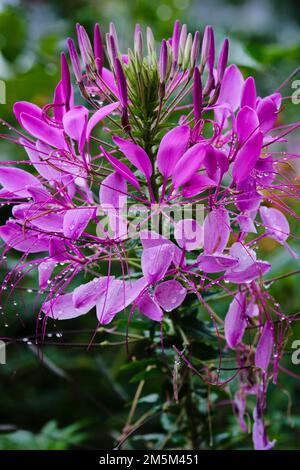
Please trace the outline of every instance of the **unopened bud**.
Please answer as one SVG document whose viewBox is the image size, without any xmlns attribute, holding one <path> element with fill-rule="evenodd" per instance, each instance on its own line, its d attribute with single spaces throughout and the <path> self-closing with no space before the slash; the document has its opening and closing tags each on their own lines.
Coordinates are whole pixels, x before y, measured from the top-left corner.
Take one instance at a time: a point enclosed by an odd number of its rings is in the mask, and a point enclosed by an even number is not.
<svg viewBox="0 0 300 470">
<path fill-rule="evenodd" d="M 179 50 L 178 65 L 181 66 L 183 62 L 185 46 L 187 38 L 187 26 L 185 23 L 182 27 L 180 35 L 179 44 Z"/>
<path fill-rule="evenodd" d="M 191 50 L 191 59 L 190 61 L 191 65 L 191 70 L 193 70 L 195 66 L 196 62 L 198 58 L 200 47 L 200 36 L 199 31 L 196 31 L 192 45 Z"/>
<path fill-rule="evenodd" d="M 218 62 L 217 71 L 217 75 L 218 83 L 221 83 L 222 80 L 224 75 L 228 60 L 229 48 L 229 42 L 227 38 L 225 38 L 222 46 Z"/>
<path fill-rule="evenodd" d="M 190 32 L 187 37 L 186 43 L 185 46 L 183 61 L 183 70 L 187 70 L 188 66 L 189 67 L 191 55 L 191 51 L 193 42 L 192 34 Z"/>
<path fill-rule="evenodd" d="M 163 39 L 161 46 L 159 60 L 159 69 L 160 81 L 161 83 L 165 82 L 167 76 L 168 70 L 168 49 L 167 44 L 165 39 Z"/>
<path fill-rule="evenodd" d="M 143 39 L 141 30 L 139 30 L 135 36 L 134 49 L 136 57 L 140 65 L 142 63 L 143 59 Z"/>
<path fill-rule="evenodd" d="M 100 74 L 101 76 L 104 63 L 104 54 L 102 38 L 100 27 L 98 23 L 96 23 L 94 30 L 94 52 L 96 67 L 99 74 Z"/>
<path fill-rule="evenodd" d="M 73 71 L 77 82 L 79 83 L 83 81 L 81 66 L 78 54 L 76 48 L 75 44 L 72 38 L 68 38 L 67 41 L 69 53 Z"/>
</svg>

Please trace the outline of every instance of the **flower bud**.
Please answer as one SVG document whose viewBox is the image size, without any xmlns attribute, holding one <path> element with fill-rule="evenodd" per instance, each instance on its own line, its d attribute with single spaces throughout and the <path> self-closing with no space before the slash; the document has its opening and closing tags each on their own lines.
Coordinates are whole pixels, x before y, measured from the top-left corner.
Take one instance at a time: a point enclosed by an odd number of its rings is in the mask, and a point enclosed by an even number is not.
<svg viewBox="0 0 300 470">
<path fill-rule="evenodd" d="M 140 65 L 142 63 L 143 59 L 143 42 L 142 33 L 140 29 L 135 33 L 134 49 L 135 55 Z"/>
<path fill-rule="evenodd" d="M 104 55 L 102 37 L 100 27 L 98 23 L 96 23 L 94 30 L 94 53 L 97 71 L 101 75 L 104 62 Z"/>
<path fill-rule="evenodd" d="M 200 46 L 200 36 L 199 31 L 196 31 L 192 45 L 191 50 L 191 56 L 190 63 L 191 69 L 192 71 L 195 65 L 199 54 Z"/>
<path fill-rule="evenodd" d="M 87 71 L 93 68 L 94 56 L 92 47 L 87 33 L 84 27 L 79 24 L 77 24 L 77 32 L 78 42 L 82 58 L 84 63 L 87 70 Z"/>
<path fill-rule="evenodd" d="M 202 112 L 202 85 L 200 73 L 198 67 L 195 67 L 194 72 L 193 94 L 194 113 L 195 121 L 197 123 L 200 121 Z"/>
<path fill-rule="evenodd" d="M 176 20 L 174 24 L 172 39 L 172 65 L 173 71 L 174 71 L 178 63 L 179 50 L 180 32 L 180 24 L 179 20 Z"/>
<path fill-rule="evenodd" d="M 229 46 L 229 42 L 227 38 L 225 38 L 223 42 L 222 48 L 220 54 L 217 67 L 217 75 L 218 83 L 221 83 L 227 64 L 228 60 Z"/>
<path fill-rule="evenodd" d="M 182 27 L 180 35 L 179 44 L 179 50 L 178 65 L 181 66 L 183 62 L 185 46 L 187 38 L 187 26 L 185 23 Z"/>
<path fill-rule="evenodd" d="M 117 32 L 115 26 L 113 22 L 111 22 L 109 26 L 109 33 L 112 37 L 113 35 L 115 46 L 117 51 L 119 51 L 118 39 Z"/>
<path fill-rule="evenodd" d="M 150 27 L 147 27 L 147 43 L 148 53 L 150 57 L 154 57 L 155 55 L 155 41 L 153 33 Z"/>
<path fill-rule="evenodd" d="M 123 108 L 127 108 L 128 103 L 127 84 L 126 77 L 122 66 L 120 61 L 118 57 L 116 57 L 115 60 L 115 66 L 116 78 L 118 90 L 119 97 Z"/>
<path fill-rule="evenodd" d="M 162 42 L 160 51 L 159 62 L 159 69 L 160 81 L 161 83 L 165 82 L 167 76 L 168 68 L 168 50 L 166 41 L 165 38 Z"/>
<path fill-rule="evenodd" d="M 67 110 L 69 110 L 69 103 L 71 95 L 71 80 L 69 68 L 67 60 L 64 52 L 62 52 L 61 55 L 61 76 L 63 92 L 64 102 Z"/>
<path fill-rule="evenodd" d="M 186 41 L 183 59 L 183 70 L 186 70 L 189 66 L 190 62 L 192 45 L 193 41 L 192 35 L 193 34 L 189 33 Z"/>
<path fill-rule="evenodd" d="M 83 80 L 80 62 L 78 54 L 76 48 L 75 44 L 72 38 L 68 38 L 67 41 L 70 58 L 72 64 L 72 68 L 77 82 L 82 82 Z"/>
</svg>

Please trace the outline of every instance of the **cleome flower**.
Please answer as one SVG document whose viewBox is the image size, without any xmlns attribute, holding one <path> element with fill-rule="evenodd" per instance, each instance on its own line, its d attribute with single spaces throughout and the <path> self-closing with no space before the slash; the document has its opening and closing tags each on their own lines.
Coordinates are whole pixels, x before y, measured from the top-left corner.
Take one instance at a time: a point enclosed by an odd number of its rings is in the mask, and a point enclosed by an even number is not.
<svg viewBox="0 0 300 470">
<path fill-rule="evenodd" d="M 104 45 L 99 25 L 95 26 L 92 44 L 83 25 L 77 25 L 77 37 L 80 55 L 73 39 L 68 38 L 68 48 L 75 80 L 86 106 L 74 103 L 74 92 L 67 57 L 61 54 L 61 78 L 55 90 L 52 102 L 43 108 L 24 101 L 15 103 L 14 113 L 21 129 L 14 129 L 2 120 L 8 131 L 4 137 L 23 147 L 28 158 L 23 161 L 3 161 L 0 168 L 0 200 L 11 208 L 11 217 L 0 229 L 3 244 L 2 259 L 12 249 L 21 254 L 18 263 L 7 274 L 1 288 L 1 298 L 9 297 L 27 274 L 36 269 L 38 273 L 38 304 L 44 332 L 48 321 L 74 319 L 96 310 L 96 325 L 108 325 L 117 316 L 142 315 L 161 323 L 177 308 L 184 315 L 187 298 L 193 297 L 210 315 L 218 337 L 226 341 L 224 347 L 236 352 L 240 386 L 234 401 L 242 432 L 247 430 L 244 418 L 248 395 L 256 394 L 257 402 L 253 417 L 253 440 L 256 449 L 270 449 L 275 443 L 268 440 L 263 419 L 267 386 L 270 379 L 276 382 L 278 364 L 283 338 L 276 326 L 287 319 L 269 293 L 264 283 L 264 277 L 272 268 L 270 261 L 264 260 L 258 248 L 260 239 L 268 237 L 284 247 L 291 256 L 297 256 L 287 241 L 291 236 L 287 217 L 299 218 L 287 200 L 299 199 L 299 190 L 290 178 L 286 166 L 295 156 L 282 151 L 290 134 L 299 124 L 280 126 L 282 99 L 279 90 L 267 97 L 258 97 L 254 77 L 244 78 L 236 64 L 228 65 L 229 42 L 226 38 L 216 59 L 213 27 L 206 26 L 201 43 L 199 31 L 192 35 L 176 20 L 171 38 L 162 41 L 158 49 L 152 31 L 148 27 L 146 45 L 140 26 L 136 25 L 133 48 L 126 55 L 121 52 L 115 26 L 111 24 Z M 215 315 L 205 298 L 216 289 L 232 299 L 224 321 Z M 246 330 L 254 330 L 258 334 L 246 335 Z M 83 272 L 90 280 L 82 282 Z M 215 381 L 208 383 L 221 384 L 217 376 Z M 246 363 L 250 373 L 243 372 Z"/>
</svg>

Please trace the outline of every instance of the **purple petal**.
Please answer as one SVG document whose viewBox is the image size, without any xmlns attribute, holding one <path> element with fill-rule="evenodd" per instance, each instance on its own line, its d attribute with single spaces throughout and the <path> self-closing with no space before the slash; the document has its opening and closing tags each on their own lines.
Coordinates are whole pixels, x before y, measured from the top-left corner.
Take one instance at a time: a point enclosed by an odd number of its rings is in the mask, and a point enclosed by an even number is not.
<svg viewBox="0 0 300 470">
<path fill-rule="evenodd" d="M 64 235 L 68 238 L 74 239 L 78 239 L 81 235 L 85 229 L 87 225 L 91 219 L 95 211 L 95 209 L 81 207 L 83 208 L 71 209 L 66 211 L 63 222 L 63 229 Z"/>
<path fill-rule="evenodd" d="M 196 220 L 192 219 L 183 219 L 175 224 L 174 233 L 175 238 L 180 247 L 186 249 L 184 250 L 190 251 L 201 248 L 203 245 L 203 228 Z"/>
<path fill-rule="evenodd" d="M 110 322 L 118 312 L 122 311 L 129 305 L 136 300 L 147 285 L 146 280 L 142 278 L 137 281 L 131 283 L 118 280 L 113 280 L 109 282 L 97 303 L 97 316 L 100 324 L 106 324 Z"/>
<path fill-rule="evenodd" d="M 76 106 L 65 114 L 63 118 L 63 123 L 65 131 L 71 139 L 76 140 L 80 145 L 81 151 L 84 145 L 87 126 L 88 117 L 88 113 L 89 113 L 88 109 L 83 106 Z"/>
<path fill-rule="evenodd" d="M 267 372 L 268 368 L 272 355 L 273 348 L 274 342 L 274 337 L 273 326 L 271 322 L 267 321 L 265 324 L 261 335 L 256 348 L 255 359 L 255 366 L 261 369 L 265 372 Z"/>
<path fill-rule="evenodd" d="M 65 149 L 66 145 L 65 139 L 62 131 L 48 124 L 42 119 L 40 119 L 32 115 L 26 113 L 22 113 L 21 116 L 22 124 L 25 130 L 35 137 L 56 148 L 61 149 Z"/>
<path fill-rule="evenodd" d="M 38 179 L 34 176 L 27 172 L 21 169 L 12 167 L 0 167 L 0 183 L 4 188 L 8 192 L 13 194 L 13 196 L 18 197 L 29 197 L 30 195 L 27 190 L 27 186 L 32 187 L 41 188 L 42 186 Z"/>
<path fill-rule="evenodd" d="M 216 253 L 222 253 L 228 242 L 230 234 L 230 223 L 228 211 L 222 208 L 220 208 L 210 212 L 205 219 L 204 224 L 204 249 L 205 253 L 209 254 Z"/>
<path fill-rule="evenodd" d="M 47 210 L 44 205 L 41 208 L 39 204 L 25 203 L 27 204 L 21 204 L 14 206 L 12 212 L 15 218 L 16 218 L 32 225 L 44 231 L 49 232 L 62 232 L 63 224 L 63 215 L 55 212 L 51 212 L 44 214 Z"/>
<path fill-rule="evenodd" d="M 264 226 L 266 230 L 266 234 L 277 241 L 282 244 L 286 241 L 290 233 L 290 229 L 289 224 L 285 216 L 278 210 L 274 208 L 263 207 L 260 208 L 260 215 Z"/>
<path fill-rule="evenodd" d="M 25 141 L 21 139 L 21 142 L 31 161 L 33 165 L 42 177 L 49 181 L 61 181 L 62 176 L 61 172 L 52 167 L 51 164 L 58 166 L 57 159 L 53 158 L 49 158 L 49 156 L 53 150 L 50 146 L 41 141 L 36 141 L 36 149 L 32 146 L 24 145 Z"/>
<path fill-rule="evenodd" d="M 151 297 L 150 296 L 148 292 L 145 292 L 141 298 L 137 303 L 137 305 L 142 314 L 154 321 L 156 321 L 161 322 L 163 318 L 163 312 L 162 310 L 155 300 Z"/>
<path fill-rule="evenodd" d="M 143 273 L 149 284 L 153 284 L 163 278 L 167 271 L 172 261 L 174 253 L 174 249 L 172 245 L 164 244 L 160 245 L 152 248 L 144 249 L 141 257 L 142 269 Z"/>
<path fill-rule="evenodd" d="M 49 241 L 48 237 L 39 237 L 37 232 L 28 229 L 23 233 L 23 227 L 13 222 L 7 222 L 6 225 L 0 227 L 0 236 L 3 240 L 9 247 L 13 248 L 18 251 L 31 253 L 35 253 L 39 252 L 48 251 Z"/>
<path fill-rule="evenodd" d="M 112 206 L 114 208 L 122 208 L 126 202 L 127 186 L 126 181 L 120 174 L 116 172 L 106 177 L 102 182 L 100 187 L 99 198 L 102 205 L 108 207 Z"/>
<path fill-rule="evenodd" d="M 137 179 L 132 171 L 122 162 L 118 160 L 118 159 L 107 152 L 101 147 L 101 150 L 109 162 L 115 170 L 116 171 L 126 180 L 133 186 L 137 189 L 139 190 L 140 189 L 140 185 Z"/>
<path fill-rule="evenodd" d="M 247 106 L 253 109 L 257 108 L 256 107 L 256 90 L 255 81 L 253 77 L 248 77 L 245 81 L 243 86 L 241 100 L 241 108 L 245 106 Z"/>
<path fill-rule="evenodd" d="M 223 79 L 221 85 L 220 92 L 218 100 L 218 104 L 228 104 L 230 108 L 233 112 L 237 109 L 240 103 L 243 84 L 244 84 L 244 80 L 242 75 L 240 71 L 236 65 L 233 64 L 226 68 Z"/>
<path fill-rule="evenodd" d="M 39 119 L 43 119 L 43 113 L 41 108 L 37 106 L 32 103 L 24 101 L 20 101 L 15 103 L 13 109 L 15 115 L 18 121 L 23 128 L 23 124 L 22 119 L 22 114 L 25 113 L 29 115 L 34 116 Z"/>
<path fill-rule="evenodd" d="M 218 254 L 208 255 L 204 254 L 197 257 L 197 262 L 200 269 L 207 273 L 221 272 L 226 270 L 237 265 L 239 260 L 231 256 L 227 255 L 216 255 Z"/>
<path fill-rule="evenodd" d="M 174 260 L 172 260 L 175 265 L 179 265 L 182 260 L 182 250 L 170 240 L 155 232 L 144 230 L 140 232 L 140 237 L 143 248 L 147 249 L 150 248 L 156 247 L 161 245 L 164 244 L 171 246 L 174 252 L 173 259 Z"/>
<path fill-rule="evenodd" d="M 276 104 L 271 97 L 267 97 L 260 100 L 257 107 L 257 114 L 259 119 L 261 131 L 265 133 L 272 129 L 277 119 L 278 113 L 278 109 Z"/>
<path fill-rule="evenodd" d="M 50 259 L 39 264 L 38 268 L 39 278 L 39 285 L 40 289 L 44 290 L 48 286 L 48 282 L 50 278 L 56 264 L 55 261 L 54 261 Z"/>
<path fill-rule="evenodd" d="M 182 304 L 186 296 L 187 292 L 185 288 L 176 280 L 170 280 L 161 283 L 156 287 L 154 292 L 154 296 L 159 305 L 166 311 L 168 312 L 173 310 Z"/>
<path fill-rule="evenodd" d="M 87 283 L 83 284 L 76 288 L 73 292 L 73 301 L 74 307 L 79 309 L 84 308 L 89 310 L 95 306 L 98 300 L 102 294 L 105 290 L 107 285 L 113 278 L 103 277 L 95 278 L 91 281 Z"/>
<path fill-rule="evenodd" d="M 90 138 L 91 133 L 94 127 L 103 119 L 109 115 L 118 108 L 120 104 L 119 102 L 115 102 L 108 105 L 104 106 L 94 113 L 90 119 L 87 126 L 87 140 L 91 139 Z"/>
<path fill-rule="evenodd" d="M 188 182 L 191 178 L 203 165 L 206 153 L 206 145 L 199 143 L 189 148 L 179 160 L 176 165 L 173 172 L 172 177 L 174 188 L 176 189 Z"/>
<path fill-rule="evenodd" d="M 49 253 L 51 257 L 51 258 L 57 262 L 62 262 L 66 261 L 67 258 L 68 260 L 68 253 L 67 248 L 62 238 L 57 237 L 53 237 L 50 239 L 49 246 Z"/>
<path fill-rule="evenodd" d="M 216 182 L 207 176 L 203 174 L 195 174 L 184 186 L 182 190 L 182 195 L 185 197 L 192 197 L 199 194 L 200 193 L 207 189 L 207 188 L 216 186 Z"/>
<path fill-rule="evenodd" d="M 237 153 L 236 160 L 234 161 L 232 174 L 234 180 L 237 184 L 246 179 L 250 174 L 260 156 L 262 148 L 263 140 L 263 133 L 259 131 L 254 134 L 245 142 Z"/>
<path fill-rule="evenodd" d="M 43 304 L 42 311 L 48 316 L 56 320 L 63 320 L 72 319 L 85 314 L 91 309 L 82 308 L 78 309 L 73 306 L 72 292 L 67 294 L 61 295 L 54 301 L 49 301 Z"/>
<path fill-rule="evenodd" d="M 233 349 L 240 343 L 243 337 L 247 323 L 245 312 L 245 297 L 242 293 L 238 293 L 234 298 L 230 305 L 228 312 L 225 318 L 224 329 L 226 341 L 229 347 Z"/>
<path fill-rule="evenodd" d="M 244 144 L 254 133 L 255 131 L 259 129 L 259 122 L 258 117 L 255 110 L 247 106 L 245 106 L 237 113 L 236 124 L 238 139 L 240 145 Z"/>
<path fill-rule="evenodd" d="M 153 170 L 152 165 L 150 159 L 147 154 L 143 148 L 127 140 L 121 138 L 117 136 L 113 136 L 113 140 L 118 146 L 122 152 L 131 163 L 146 176 L 147 179 L 150 179 Z"/>
<path fill-rule="evenodd" d="M 188 146 L 189 141 L 190 137 L 190 130 L 189 126 L 183 125 L 175 128 L 168 132 L 162 139 L 158 150 L 157 157 L 157 165 L 160 172 L 164 177 L 165 179 L 169 178 L 172 174 L 176 164 L 185 152 Z"/>
</svg>

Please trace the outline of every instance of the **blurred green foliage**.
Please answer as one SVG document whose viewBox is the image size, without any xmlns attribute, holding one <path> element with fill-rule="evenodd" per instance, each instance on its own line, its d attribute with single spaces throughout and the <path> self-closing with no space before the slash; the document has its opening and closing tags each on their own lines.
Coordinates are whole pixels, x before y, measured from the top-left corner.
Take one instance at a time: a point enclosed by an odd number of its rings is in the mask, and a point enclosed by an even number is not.
<svg viewBox="0 0 300 470">
<path fill-rule="evenodd" d="M 182 349 L 183 339 L 178 331 L 171 332 L 167 319 L 164 324 L 170 343 L 165 345 L 165 355 L 160 350 L 160 331 L 145 319 L 133 319 L 130 329 L 130 351 L 135 360 L 130 361 L 125 351 L 124 336 L 116 336 L 105 330 L 97 333 L 92 346 L 88 347 L 95 328 L 94 314 L 70 322 L 49 325 L 40 351 L 34 345 L 36 317 L 33 311 L 34 294 L 24 292 L 18 297 L 19 316 L 9 304 L 0 322 L 1 336 L 13 338 L 7 348 L 7 366 L 0 365 L 1 384 L 0 435 L 0 449 L 19 449 L 112 448 L 121 437 L 136 390 L 142 391 L 137 397 L 135 420 L 141 419 L 140 425 L 124 444 L 124 448 L 184 448 L 196 442 L 199 448 L 247 449 L 252 447 L 250 434 L 241 434 L 230 403 L 235 387 L 234 383 L 229 389 L 208 388 L 182 365 L 178 372 L 186 377 L 185 385 L 179 391 L 179 405 L 173 401 L 172 379 L 176 357 L 172 344 Z M 170 35 L 173 20 L 178 17 L 193 30 L 200 29 L 207 23 L 216 24 L 218 44 L 225 34 L 231 38 L 230 60 L 239 63 L 245 75 L 255 74 L 260 94 L 274 91 L 299 63 L 300 54 L 299 33 L 299 13 L 296 2 L 268 2 L 256 2 L 256 19 L 244 16 L 255 1 L 231 1 L 164 0 L 160 2 L 113 0 L 57 0 L 40 2 L 2 2 L 0 9 L 0 78 L 5 80 L 7 88 L 7 104 L 1 107 L 1 117 L 15 124 L 12 109 L 14 101 L 27 100 L 40 105 L 50 102 L 53 90 L 59 78 L 59 52 L 66 47 L 66 37 L 74 34 L 76 21 L 83 23 L 90 32 L 96 19 L 106 33 L 110 21 L 116 22 L 124 52 L 132 40 L 134 23 L 150 24 L 159 40 Z M 278 440 L 277 449 L 299 449 L 300 427 L 299 381 L 280 373 L 278 388 L 271 385 L 268 396 L 267 423 L 270 437 Z M 203 311 L 191 303 L 189 313 L 183 321 L 185 334 L 194 338 L 190 355 L 195 366 L 215 360 L 218 353 L 209 320 Z M 289 314 L 300 310 L 298 274 L 271 285 L 270 290 Z M 300 262 L 291 260 L 286 252 L 267 242 L 263 247 L 267 256 L 272 257 L 272 277 L 298 269 Z M 11 144 L 0 142 L 0 159 L 23 158 L 23 150 Z M 215 299 L 211 304 L 218 314 L 225 315 L 229 299 Z M 288 121 L 299 119 L 299 107 L 289 105 L 284 114 Z M 288 354 L 282 363 L 295 374 L 300 374 L 299 366 L 293 366 Z M 31 274 L 23 281 L 24 288 L 36 284 Z M 126 320 L 118 319 L 119 330 L 125 334 Z M 7 209 L 2 209 L 2 222 L 10 215 Z M 194 419 L 202 423 L 195 436 Z M 291 339 L 300 338 L 299 327 Z M 292 92 L 288 86 L 284 92 L 288 95 Z M 250 27 L 256 20 L 259 28 Z M 282 23 L 282 36 L 277 26 Z M 292 245 L 300 254 L 299 245 Z M 227 355 L 228 367 L 233 364 Z"/>
</svg>

